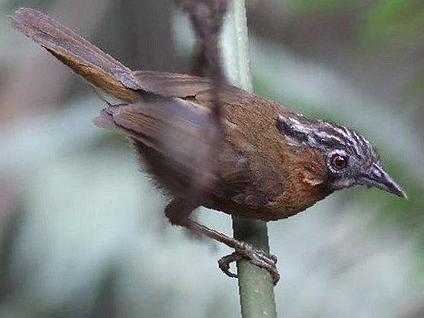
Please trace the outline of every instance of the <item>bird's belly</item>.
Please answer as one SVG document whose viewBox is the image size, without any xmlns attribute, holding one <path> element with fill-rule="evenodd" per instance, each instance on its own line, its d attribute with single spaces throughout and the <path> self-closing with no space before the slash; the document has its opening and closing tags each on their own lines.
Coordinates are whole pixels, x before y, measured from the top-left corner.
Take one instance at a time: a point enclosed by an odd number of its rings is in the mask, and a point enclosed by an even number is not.
<svg viewBox="0 0 424 318">
<path fill-rule="evenodd" d="M 256 208 L 248 207 L 244 205 L 240 205 L 233 201 L 217 200 L 219 201 L 210 201 L 203 204 L 203 206 L 217 211 L 223 212 L 227 214 L 245 218 L 266 221 L 273 221 L 282 219 L 290 217 L 295 215 L 305 210 L 307 208 L 293 209 L 288 209 L 281 207 L 276 210 L 271 207 L 266 207 Z"/>
</svg>

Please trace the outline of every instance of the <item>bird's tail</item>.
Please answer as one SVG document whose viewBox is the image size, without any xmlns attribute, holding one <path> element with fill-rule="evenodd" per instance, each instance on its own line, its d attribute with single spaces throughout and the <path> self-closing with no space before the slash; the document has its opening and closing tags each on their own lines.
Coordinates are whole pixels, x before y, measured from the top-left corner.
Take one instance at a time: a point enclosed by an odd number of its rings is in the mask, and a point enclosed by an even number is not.
<svg viewBox="0 0 424 318">
<path fill-rule="evenodd" d="M 80 75 L 90 83 L 118 99 L 129 102 L 134 102 L 140 99 L 140 95 L 135 91 L 141 89 L 131 70 L 112 57 L 55 20 L 40 12 L 29 8 L 20 8 L 11 19 L 14 27 L 43 47 L 78 74 Z"/>
</svg>

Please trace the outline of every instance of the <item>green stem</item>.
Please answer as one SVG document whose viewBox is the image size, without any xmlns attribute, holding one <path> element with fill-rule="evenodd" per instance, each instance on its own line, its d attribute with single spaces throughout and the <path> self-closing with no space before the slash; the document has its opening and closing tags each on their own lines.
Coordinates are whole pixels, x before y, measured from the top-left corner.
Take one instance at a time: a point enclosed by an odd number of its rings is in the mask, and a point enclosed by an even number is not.
<svg viewBox="0 0 424 318">
<path fill-rule="evenodd" d="M 247 27 L 245 4 L 245 0 L 232 0 L 230 6 L 229 14 L 227 18 L 223 33 L 222 49 L 226 71 L 231 82 L 235 85 L 249 91 L 253 91 L 250 68 Z M 264 317 L 271 318 L 276 317 L 276 307 L 272 280 L 269 272 L 252 264 L 246 260 L 242 260 L 237 263 L 237 270 L 239 278 L 239 288 L 242 318 L 257 318 Z M 234 237 L 239 240 L 247 242 L 258 248 L 268 252 L 269 248 L 266 223 L 262 221 L 248 220 L 236 217 L 233 217 L 233 221 Z"/>
</svg>

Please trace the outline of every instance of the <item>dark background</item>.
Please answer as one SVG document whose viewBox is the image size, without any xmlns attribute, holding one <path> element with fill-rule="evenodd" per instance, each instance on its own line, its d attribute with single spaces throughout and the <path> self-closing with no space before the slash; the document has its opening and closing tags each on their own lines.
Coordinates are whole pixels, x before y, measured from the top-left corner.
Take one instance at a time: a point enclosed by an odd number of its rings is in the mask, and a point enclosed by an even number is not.
<svg viewBox="0 0 424 318">
<path fill-rule="evenodd" d="M 23 5 L 47 12 L 132 68 L 184 72 L 189 70 L 194 41 L 187 22 L 171 1 L 128 0 L 124 1 L 96 0 L 0 1 L 0 317 L 233 317 L 239 314 L 237 282 L 226 277 L 217 269 L 216 260 L 230 251 L 220 246 L 191 240 L 179 229 L 168 226 L 161 210 L 166 203 L 137 166 L 136 158 L 124 138 L 94 127 L 90 121 L 104 105 L 87 85 L 48 54 L 11 28 L 7 16 Z M 278 311 L 282 317 L 380 317 L 411 318 L 424 317 L 424 137 L 424 2 L 420 0 L 250 0 L 248 10 L 252 70 L 257 93 L 274 99 L 309 116 L 332 120 L 357 129 L 377 145 L 387 169 L 405 188 L 409 195 L 407 201 L 373 189 L 357 188 L 337 193 L 295 217 L 269 225 L 272 252 L 279 256 L 279 268 L 282 279 L 276 290 Z M 232 233 L 229 216 L 204 209 L 199 212 L 201 221 L 227 233 Z"/>
</svg>

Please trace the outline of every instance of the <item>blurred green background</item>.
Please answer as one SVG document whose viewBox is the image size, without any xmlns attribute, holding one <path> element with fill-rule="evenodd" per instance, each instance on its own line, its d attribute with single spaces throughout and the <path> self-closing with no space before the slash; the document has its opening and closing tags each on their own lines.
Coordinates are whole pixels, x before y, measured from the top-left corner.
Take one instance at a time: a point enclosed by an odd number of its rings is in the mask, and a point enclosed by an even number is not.
<svg viewBox="0 0 424 318">
<path fill-rule="evenodd" d="M 7 16 L 23 5 L 47 12 L 132 68 L 184 72 L 189 71 L 194 41 L 187 21 L 170 0 L 71 0 L 0 1 L 0 317 L 238 317 L 239 311 L 237 281 L 227 278 L 217 268 L 216 260 L 230 251 L 206 241 L 193 241 L 179 229 L 168 225 L 162 211 L 166 201 L 137 166 L 136 158 L 124 138 L 97 128 L 90 122 L 104 105 L 87 85 L 44 51 L 10 27 Z M 278 257 L 282 280 L 276 288 L 277 309 L 281 317 L 375 317 L 424 318 L 424 2 L 419 0 L 249 0 L 248 9 L 252 69 L 257 93 L 274 99 L 309 116 L 332 120 L 356 129 L 377 145 L 387 169 L 406 189 L 410 200 L 402 200 L 375 189 L 357 188 L 336 193 L 298 216 L 269 224 L 271 249 Z M 231 219 L 226 215 L 203 209 L 198 212 L 201 221 L 218 230 L 231 234 Z"/>
</svg>

